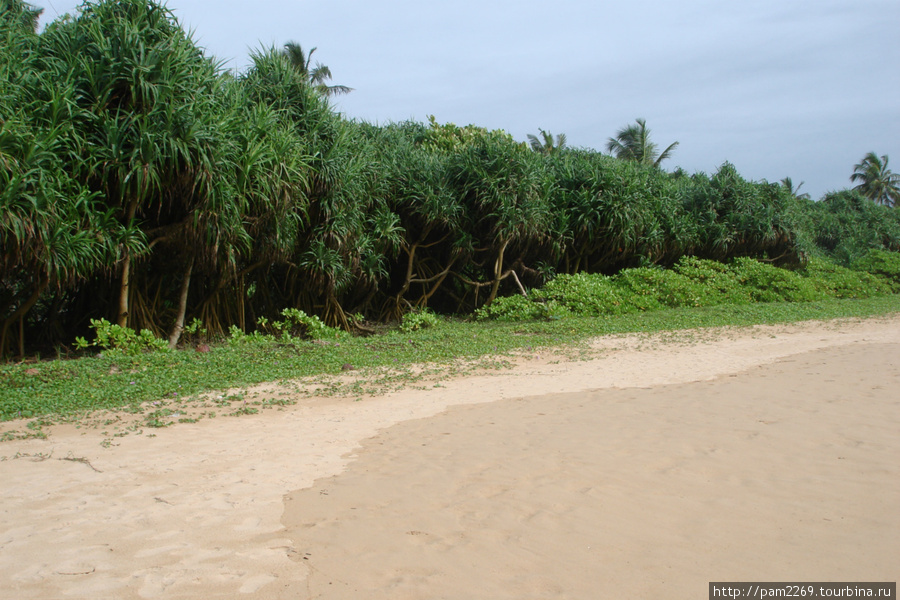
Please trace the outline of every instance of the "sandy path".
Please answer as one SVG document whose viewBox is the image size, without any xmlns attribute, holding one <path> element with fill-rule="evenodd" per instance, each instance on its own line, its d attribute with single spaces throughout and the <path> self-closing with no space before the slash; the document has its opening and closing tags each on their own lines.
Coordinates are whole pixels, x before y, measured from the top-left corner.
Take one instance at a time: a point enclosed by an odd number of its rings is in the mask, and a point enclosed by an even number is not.
<svg viewBox="0 0 900 600">
<path fill-rule="evenodd" d="M 380 441 L 367 442 L 362 459 L 345 475 L 312 489 L 314 482 L 345 471 L 362 442 L 402 422 L 437 415 L 451 406 L 522 397 L 528 400 L 493 405 L 500 411 L 512 407 L 509 428 L 496 439 L 508 441 L 514 454 L 528 451 L 516 445 L 530 413 L 561 414 L 537 438 L 567 440 L 566 428 L 588 418 L 577 410 L 593 393 L 552 400 L 551 408 L 540 409 L 540 395 L 703 381 L 822 349 L 860 350 L 838 359 L 862 369 L 881 356 L 888 367 L 861 378 L 835 373 L 833 383 L 816 372 L 823 394 L 835 383 L 858 392 L 859 407 L 840 400 L 827 404 L 842 410 L 813 412 L 819 405 L 807 398 L 805 408 L 819 420 L 817 429 L 863 428 L 850 437 L 871 441 L 842 451 L 842 464 L 866 467 L 865 476 L 885 484 L 881 497 L 898 505 L 896 459 L 885 463 L 885 453 L 897 459 L 898 403 L 883 400 L 885 386 L 898 387 L 900 319 L 758 328 L 706 334 L 694 344 L 666 344 L 643 337 L 603 338 L 596 345 L 608 350 L 596 361 L 558 362 L 538 355 L 507 372 L 448 381 L 430 391 L 407 390 L 374 399 L 304 402 L 287 410 L 237 418 L 218 418 L 158 431 L 155 438 L 129 436 L 104 449 L 100 432 L 58 428 L 49 438 L 0 444 L 0 595 L 1 598 L 302 598 L 344 593 L 353 585 L 304 531 L 310 519 L 299 503 L 306 487 L 321 497 L 322 486 L 359 477 L 354 468 L 395 462 L 385 457 L 416 453 L 401 444 L 382 456 Z M 681 508 L 691 484 L 702 484 L 705 472 L 694 458 L 726 453 L 738 464 L 754 464 L 750 446 L 728 446 L 738 424 L 739 440 L 783 430 L 762 422 L 789 422 L 795 433 L 781 433 L 777 444 L 799 443 L 803 452 L 793 452 L 795 472 L 806 473 L 823 450 L 810 440 L 802 420 L 784 400 L 754 414 L 760 423 L 743 422 L 752 405 L 766 407 L 795 372 L 789 363 L 778 365 L 787 371 L 764 397 L 744 398 L 770 375 L 765 370 L 740 376 L 750 381 L 739 402 L 723 403 L 717 412 L 702 404 L 689 411 L 656 409 L 655 401 L 624 396 L 609 404 L 616 436 L 595 436 L 595 454 L 609 454 L 647 465 L 647 473 L 694 473 L 693 478 L 629 479 L 630 468 L 618 473 L 619 487 L 577 486 L 568 492 L 583 495 L 567 512 L 552 499 L 533 512 L 534 543 L 542 544 L 563 519 L 586 519 L 597 493 L 614 509 L 628 507 L 641 490 L 652 489 L 636 522 L 611 523 L 600 540 L 603 569 L 589 575 L 594 587 L 628 565 L 658 568 L 661 553 L 679 540 L 690 544 L 707 538 L 711 527 L 747 536 L 740 524 L 765 513 L 741 508 L 730 523 L 727 509 L 715 520 L 684 523 L 673 517 L 668 528 L 650 524 L 645 515 L 712 512 L 710 493 Z M 427 546 L 428 534 L 447 538 L 469 525 L 488 536 L 461 549 L 494 543 L 493 552 L 511 545 L 503 533 L 514 530 L 522 515 L 504 510 L 508 523 L 490 515 L 490 502 L 454 526 L 402 526 L 404 538 Z M 472 476 L 472 465 L 449 450 L 434 462 L 420 463 L 399 480 L 379 479 L 378 489 L 421 489 L 404 496 L 431 506 L 430 483 L 417 481 L 415 474 L 455 474 L 462 508 L 467 488 L 458 482 Z M 710 477 L 738 498 L 745 492 L 756 493 L 773 511 L 792 497 L 760 466 L 729 481 L 717 463 L 710 463 Z M 523 479 L 569 489 L 589 465 L 573 459 L 559 463 L 519 459 Z M 494 433 L 445 421 L 468 413 L 453 411 L 437 418 L 399 426 L 445 428 L 460 449 Z M 520 597 L 600 597 L 554 591 L 567 572 L 543 580 L 533 564 Z M 505 471 L 486 458 L 476 464 L 485 485 L 505 486 L 505 506 L 520 503 L 518 479 L 491 483 Z M 719 570 L 695 567 L 691 574 L 702 579 L 757 577 L 763 557 Z M 872 522 L 854 521 L 843 529 L 847 556 L 861 548 L 859 528 L 884 526 L 882 508 L 866 504 Z M 808 478 L 822 487 L 821 519 L 852 513 L 843 504 L 832 506 L 831 470 Z M 494 584 L 512 576 L 533 552 L 525 542 L 493 568 Z M 793 538 L 796 521 L 788 518 L 778 524 L 784 542 L 815 554 L 826 537 Z M 397 583 L 409 598 L 437 597 L 400 579 Z M 850 466 L 835 477 L 842 486 L 863 485 Z M 875 441 L 873 417 L 894 441 Z M 323 572 L 345 583 L 322 592 Z M 348 483 L 346 502 L 354 504 L 359 490 Z M 789 563 L 780 573 L 795 579 L 810 570 L 791 571 Z M 451 567 L 435 580 L 420 579 L 425 587 L 454 573 Z M 649 428 L 643 424 L 658 413 L 669 415 Z M 561 550 L 588 539 L 558 540 Z M 806 369 L 830 362 L 816 354 Z M 897 540 L 897 511 L 888 524 Z M 645 545 L 629 541 L 637 527 Z M 718 427 L 731 433 L 709 438 Z M 657 581 L 659 573 L 651 570 L 646 581 Z M 657 538 L 656 554 L 646 551 Z M 494 497 L 482 489 L 474 496 Z"/>
</svg>

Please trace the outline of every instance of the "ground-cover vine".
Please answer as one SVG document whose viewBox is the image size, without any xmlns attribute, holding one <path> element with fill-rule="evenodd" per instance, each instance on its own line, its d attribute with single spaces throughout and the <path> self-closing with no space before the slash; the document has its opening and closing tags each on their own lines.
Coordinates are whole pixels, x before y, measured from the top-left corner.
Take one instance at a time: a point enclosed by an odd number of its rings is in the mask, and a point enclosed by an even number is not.
<svg viewBox="0 0 900 600">
<path fill-rule="evenodd" d="M 246 336 L 238 342 L 214 344 L 205 351 L 191 349 L 130 354 L 116 349 L 72 360 L 52 360 L 0 366 L 0 420 L 75 417 L 97 410 L 147 411 L 146 402 L 178 402 L 206 391 L 240 388 L 262 382 L 275 382 L 322 375 L 337 376 L 350 366 L 362 380 L 377 369 L 396 369 L 402 381 L 410 366 L 429 363 L 448 372 L 460 361 L 482 357 L 502 357 L 516 351 L 527 352 L 546 347 L 570 347 L 595 336 L 636 332 L 653 332 L 694 328 L 780 323 L 808 320 L 876 316 L 900 312 L 900 296 L 892 294 L 862 299 L 828 299 L 810 302 L 776 302 L 669 308 L 590 317 L 572 316 L 524 321 L 480 321 L 439 318 L 434 326 L 407 332 L 397 330 L 370 337 L 339 336 L 332 339 L 285 339 L 273 336 Z M 233 398 L 224 403 L 244 413 L 257 408 L 235 403 Z M 282 404 L 276 397 L 257 403 L 262 407 Z"/>
<path fill-rule="evenodd" d="M 853 270 L 822 259 L 812 259 L 804 268 L 796 270 L 780 268 L 768 263 L 741 256 L 727 263 L 684 256 L 670 269 L 647 267 L 624 270 L 613 276 L 583 273 L 559 276 L 540 288 L 531 290 L 529 296 L 506 296 L 475 312 L 479 320 L 495 319 L 512 321 L 573 316 L 618 315 L 671 308 L 782 302 L 811 302 L 843 298 L 869 298 L 893 293 L 900 270 L 900 262 L 894 259 L 895 252 L 871 251 Z M 870 266 L 877 271 L 872 273 L 862 269 Z"/>
</svg>

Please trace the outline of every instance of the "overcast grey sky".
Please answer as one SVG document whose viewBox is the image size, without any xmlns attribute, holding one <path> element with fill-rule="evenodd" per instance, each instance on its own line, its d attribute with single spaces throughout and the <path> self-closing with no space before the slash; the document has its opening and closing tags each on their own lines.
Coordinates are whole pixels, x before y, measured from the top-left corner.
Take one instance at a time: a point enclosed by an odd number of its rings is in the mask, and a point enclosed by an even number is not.
<svg viewBox="0 0 900 600">
<path fill-rule="evenodd" d="M 644 118 L 661 148 L 676 140 L 681 144 L 664 168 L 711 172 L 728 160 L 748 179 L 776 181 L 789 176 L 816 199 L 827 191 L 849 187 L 852 168 L 868 151 L 890 155 L 892 171 L 900 171 L 900 0 L 619 0 L 456 0 L 448 3 L 413 0 L 360 1 L 342 0 L 168 0 L 167 5 L 207 51 L 240 72 L 247 67 L 251 50 L 297 41 L 305 48 L 319 48 L 313 57 L 332 68 L 334 83 L 352 86 L 355 91 L 334 101 L 345 116 L 380 123 L 410 119 L 424 121 L 433 113 L 439 121 L 504 129 L 520 140 L 540 129 L 567 134 L 569 145 L 604 150 L 607 138 L 637 118 Z M 79 3 L 68 0 L 35 0 L 47 21 L 74 10 Z"/>
</svg>

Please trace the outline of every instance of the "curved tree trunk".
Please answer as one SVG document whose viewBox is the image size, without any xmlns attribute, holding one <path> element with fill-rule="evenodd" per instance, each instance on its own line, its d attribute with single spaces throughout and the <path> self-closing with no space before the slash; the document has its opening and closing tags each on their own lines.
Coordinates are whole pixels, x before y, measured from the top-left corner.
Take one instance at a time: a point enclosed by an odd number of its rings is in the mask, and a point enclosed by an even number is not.
<svg viewBox="0 0 900 600">
<path fill-rule="evenodd" d="M 510 241 L 507 239 L 501 247 L 497 258 L 495 262 L 494 271 L 494 279 L 492 283 L 490 294 L 484 305 L 487 306 L 491 304 L 496 298 L 498 294 L 500 283 L 504 276 L 502 268 L 503 268 L 504 253 Z"/>
</svg>

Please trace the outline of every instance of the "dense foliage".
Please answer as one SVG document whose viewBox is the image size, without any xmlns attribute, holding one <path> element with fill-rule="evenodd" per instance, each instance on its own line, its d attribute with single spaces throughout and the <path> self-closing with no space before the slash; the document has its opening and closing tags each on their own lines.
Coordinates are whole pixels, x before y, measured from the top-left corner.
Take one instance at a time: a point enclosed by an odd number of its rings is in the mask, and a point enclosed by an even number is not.
<svg viewBox="0 0 900 600">
<path fill-rule="evenodd" d="M 828 256 L 847 266 L 871 249 L 900 250 L 900 214 L 850 191 L 830 195 L 822 202 L 805 201 L 783 184 L 747 181 L 728 163 L 712 174 L 665 173 L 654 165 L 616 159 L 591 150 L 558 147 L 537 153 L 504 132 L 432 122 L 376 125 L 348 120 L 337 113 L 305 69 L 275 47 L 257 52 L 248 71 L 232 75 L 205 55 L 164 6 L 148 0 L 87 1 L 76 17 L 59 20 L 37 35 L 35 11 L 19 0 L 0 1 L 0 357 L 72 342 L 100 318 L 135 331 L 144 329 L 177 345 L 186 322 L 197 319 L 209 332 L 252 331 L 262 319 L 275 319 L 287 308 L 318 316 L 327 325 L 351 329 L 365 319 L 398 319 L 414 309 L 466 314 L 510 293 L 544 284 L 553 274 L 614 273 L 626 267 L 673 266 L 684 256 L 723 261 L 750 256 L 785 265 L 801 265 L 807 256 Z"/>
<path fill-rule="evenodd" d="M 897 290 L 900 279 L 900 261 L 896 252 L 870 251 L 852 270 L 821 259 L 813 259 L 800 270 L 784 269 L 743 256 L 727 263 L 685 256 L 670 269 L 643 267 L 623 270 L 612 276 L 584 273 L 561 275 L 527 295 L 508 296 L 476 311 L 477 318 L 511 321 L 593 316 L 619 315 L 672 308 L 706 307 L 724 305 L 739 306 L 758 303 L 787 302 L 814 302 L 832 299 L 860 299 L 888 295 Z"/>
</svg>

